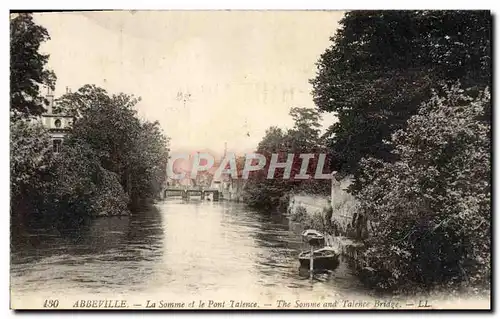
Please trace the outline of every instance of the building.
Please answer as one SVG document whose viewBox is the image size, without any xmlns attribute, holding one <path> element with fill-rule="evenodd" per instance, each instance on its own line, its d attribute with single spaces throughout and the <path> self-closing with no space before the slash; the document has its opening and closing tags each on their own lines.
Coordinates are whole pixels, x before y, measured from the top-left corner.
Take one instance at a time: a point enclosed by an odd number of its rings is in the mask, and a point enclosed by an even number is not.
<svg viewBox="0 0 500 319">
<path fill-rule="evenodd" d="M 49 105 L 47 106 L 47 110 L 41 117 L 41 122 L 43 126 L 47 129 L 51 139 L 53 150 L 55 153 L 59 153 L 61 151 L 64 139 L 71 129 L 75 117 L 56 112 L 54 111 L 56 104 L 53 93 L 49 91 L 47 95 L 47 99 L 49 100 Z"/>
</svg>

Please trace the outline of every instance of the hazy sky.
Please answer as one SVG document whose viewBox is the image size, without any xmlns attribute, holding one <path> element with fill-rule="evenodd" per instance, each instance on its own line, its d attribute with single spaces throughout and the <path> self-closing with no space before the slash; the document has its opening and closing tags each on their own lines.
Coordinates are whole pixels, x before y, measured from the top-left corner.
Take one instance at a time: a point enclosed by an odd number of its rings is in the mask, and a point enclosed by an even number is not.
<svg viewBox="0 0 500 319">
<path fill-rule="evenodd" d="M 75 91 L 84 84 L 97 84 L 112 93 L 125 92 L 143 98 L 137 108 L 142 118 L 160 121 L 165 133 L 172 138 L 171 145 L 174 150 L 191 150 L 208 149 L 221 153 L 226 141 L 228 150 L 236 152 L 253 151 L 269 126 L 290 127 L 292 122 L 288 114 L 290 108 L 296 106 L 313 107 L 308 80 L 315 76 L 317 58 L 330 45 L 329 37 L 333 35 L 343 14 L 339 11 L 211 11 L 147 11 L 133 12 L 116 12 L 36 14 L 35 21 L 48 29 L 51 40 L 42 46 L 42 51 L 50 54 L 49 67 L 58 75 L 56 96 L 64 93 L 66 86 Z M 181 94 L 191 94 L 185 105 L 178 99 Z M 333 117 L 326 115 L 325 122 L 331 123 Z"/>
</svg>

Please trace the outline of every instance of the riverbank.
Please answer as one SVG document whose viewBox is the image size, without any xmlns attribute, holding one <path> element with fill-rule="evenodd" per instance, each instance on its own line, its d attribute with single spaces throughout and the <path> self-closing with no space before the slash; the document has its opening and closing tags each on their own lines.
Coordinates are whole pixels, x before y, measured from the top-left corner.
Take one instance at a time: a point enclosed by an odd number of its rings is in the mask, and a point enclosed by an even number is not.
<svg viewBox="0 0 500 319">
<path fill-rule="evenodd" d="M 332 238 L 330 245 L 335 246 L 347 257 L 357 260 L 357 252 L 363 247 L 363 241 L 368 235 L 369 230 L 367 220 L 358 214 L 357 207 L 358 203 L 354 196 L 349 193 L 348 189 L 352 182 L 352 178 L 348 176 L 340 180 L 332 179 L 331 186 L 331 192 L 329 196 L 312 194 L 305 192 L 295 193 L 291 193 L 286 196 L 288 199 L 286 213 L 292 221 L 299 222 L 308 228 L 312 228 L 324 233 Z"/>
<path fill-rule="evenodd" d="M 309 229 L 316 229 L 325 235 L 325 244 L 336 249 L 340 254 L 343 261 L 347 263 L 358 280 L 366 287 L 381 296 L 421 296 L 425 295 L 433 299 L 444 295 L 457 297 L 468 295 L 483 298 L 489 298 L 490 287 L 469 287 L 467 282 L 437 285 L 432 287 L 417 286 L 409 280 L 406 284 L 392 285 L 384 285 L 390 275 L 384 271 L 371 268 L 363 254 L 366 249 L 366 244 L 368 225 L 363 229 L 357 222 L 361 219 L 352 209 L 356 207 L 356 203 L 346 195 L 337 190 L 337 202 L 330 206 L 329 198 L 310 194 L 289 194 L 289 204 L 286 214 L 290 221 L 302 230 Z M 350 209 L 352 214 L 346 214 Z M 349 220 L 345 222 L 348 216 Z"/>
<path fill-rule="evenodd" d="M 314 229 L 324 234 L 326 245 L 335 249 L 340 254 L 342 259 L 351 267 L 358 278 L 363 279 L 363 265 L 359 257 L 364 248 L 364 243 L 359 239 L 349 237 L 349 235 L 357 232 L 348 232 L 352 228 L 347 225 L 353 223 L 338 223 L 339 219 L 346 220 L 346 206 L 351 207 L 352 205 L 348 201 L 335 205 L 336 209 L 332 208 L 332 202 L 330 197 L 301 193 L 299 194 L 290 194 L 287 211 L 287 215 L 291 222 L 299 224 L 302 230 L 309 229 Z M 363 281 L 367 284 L 371 278 Z"/>
</svg>

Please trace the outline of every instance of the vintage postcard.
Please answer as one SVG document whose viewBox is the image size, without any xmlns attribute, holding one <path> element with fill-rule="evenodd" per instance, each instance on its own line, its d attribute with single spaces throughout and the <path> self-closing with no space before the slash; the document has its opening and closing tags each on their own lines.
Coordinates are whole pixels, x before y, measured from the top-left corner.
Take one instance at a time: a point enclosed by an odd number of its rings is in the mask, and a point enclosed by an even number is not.
<svg viewBox="0 0 500 319">
<path fill-rule="evenodd" d="M 492 19 L 490 11 L 396 11 L 228 11 L 129 11 L 10 12 L 10 294 L 11 309 L 71 310 L 382 310 L 491 309 L 491 137 Z"/>
</svg>

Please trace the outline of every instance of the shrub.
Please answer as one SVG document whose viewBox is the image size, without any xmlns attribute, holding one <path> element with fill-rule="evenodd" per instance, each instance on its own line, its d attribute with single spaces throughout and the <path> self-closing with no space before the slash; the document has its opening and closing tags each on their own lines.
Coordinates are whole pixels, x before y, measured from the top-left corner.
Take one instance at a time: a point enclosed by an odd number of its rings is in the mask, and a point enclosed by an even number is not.
<svg viewBox="0 0 500 319">
<path fill-rule="evenodd" d="M 47 193 L 47 203 L 46 208 L 47 214 L 66 221 L 79 222 L 90 217 L 109 215 L 121 215 L 127 212 L 128 199 L 119 181 L 118 175 L 101 167 L 99 159 L 91 147 L 82 141 L 70 140 L 64 147 L 63 151 L 53 161 L 51 169 L 53 173 L 51 185 Z"/>
<path fill-rule="evenodd" d="M 127 205 L 129 198 L 122 188 L 117 174 L 101 168 L 99 172 L 100 177 L 97 186 L 97 190 L 90 200 L 91 206 L 90 208 L 94 215 L 100 216 L 126 215 L 129 213 Z"/>
<path fill-rule="evenodd" d="M 308 217 L 307 211 L 305 207 L 298 205 L 295 210 L 290 217 L 291 220 L 295 222 L 302 223 L 306 221 Z"/>
<path fill-rule="evenodd" d="M 321 212 L 314 212 L 306 218 L 306 220 L 304 223 L 305 227 L 310 229 L 314 229 L 324 233 L 325 232 L 327 231 L 328 226 L 327 226 L 324 214 Z"/>
<path fill-rule="evenodd" d="M 15 212 L 14 216 L 27 213 L 37 213 L 40 205 L 44 199 L 44 192 L 48 186 L 50 170 L 49 165 L 52 159 L 52 153 L 49 136 L 41 125 L 37 124 L 31 124 L 25 121 L 18 121 L 11 124 L 10 130 L 11 134 L 10 139 L 10 176 L 11 198 L 11 213 Z"/>
<path fill-rule="evenodd" d="M 284 214 L 286 214 L 289 206 L 290 200 L 290 195 L 287 193 L 284 194 L 284 195 L 279 198 L 279 203 L 277 209 L 278 212 Z"/>
<path fill-rule="evenodd" d="M 435 96 L 422 106 L 418 114 L 410 118 L 407 129 L 394 133 L 392 142 L 395 146 L 395 153 L 400 159 L 393 164 L 371 159 L 364 160 L 361 180 L 365 185 L 358 195 L 361 212 L 367 214 L 374 223 L 373 235 L 368 242 L 369 246 L 364 255 L 365 262 L 380 273 L 387 274 L 385 281 L 378 282 L 380 288 L 389 288 L 401 283 L 415 283 L 428 287 L 438 284 L 450 284 L 464 281 L 472 285 L 481 285 L 490 281 L 490 206 L 490 179 L 490 125 L 485 118 L 490 111 L 490 95 L 488 89 L 472 98 L 457 87 L 453 87 L 442 97 Z"/>
</svg>

